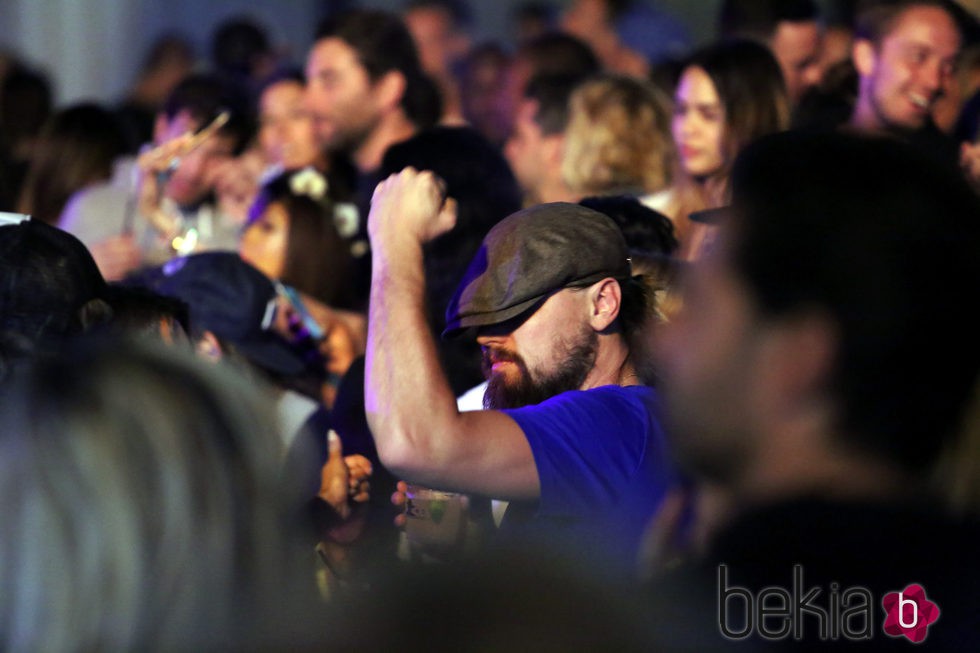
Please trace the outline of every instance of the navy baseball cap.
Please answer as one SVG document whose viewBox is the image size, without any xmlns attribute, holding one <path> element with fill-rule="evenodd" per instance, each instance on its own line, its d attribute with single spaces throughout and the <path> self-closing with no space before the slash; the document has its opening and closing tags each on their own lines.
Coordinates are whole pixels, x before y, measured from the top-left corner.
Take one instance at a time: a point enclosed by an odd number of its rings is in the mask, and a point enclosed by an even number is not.
<svg viewBox="0 0 980 653">
<path fill-rule="evenodd" d="M 272 281 L 233 252 L 204 252 L 171 260 L 160 268 L 152 285 L 157 292 L 180 299 L 188 305 L 190 326 L 193 332 L 210 331 L 220 339 L 229 342 L 251 362 L 262 368 L 284 376 L 300 375 L 307 368 L 302 355 L 287 341 L 271 329 L 277 294 Z"/>
</svg>

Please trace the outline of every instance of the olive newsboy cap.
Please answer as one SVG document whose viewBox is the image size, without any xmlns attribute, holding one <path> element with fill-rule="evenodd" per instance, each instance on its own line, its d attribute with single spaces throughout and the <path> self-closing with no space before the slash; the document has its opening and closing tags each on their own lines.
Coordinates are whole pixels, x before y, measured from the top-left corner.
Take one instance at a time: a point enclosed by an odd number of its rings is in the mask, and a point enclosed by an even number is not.
<svg viewBox="0 0 980 653">
<path fill-rule="evenodd" d="M 626 243 L 618 226 L 602 213 L 576 204 L 556 202 L 534 206 L 512 214 L 493 227 L 486 236 L 447 309 L 444 337 L 454 337 L 467 328 L 494 325 L 515 318 L 538 304 L 554 291 L 571 286 L 587 286 L 609 276 L 624 281 L 631 273 Z"/>
</svg>

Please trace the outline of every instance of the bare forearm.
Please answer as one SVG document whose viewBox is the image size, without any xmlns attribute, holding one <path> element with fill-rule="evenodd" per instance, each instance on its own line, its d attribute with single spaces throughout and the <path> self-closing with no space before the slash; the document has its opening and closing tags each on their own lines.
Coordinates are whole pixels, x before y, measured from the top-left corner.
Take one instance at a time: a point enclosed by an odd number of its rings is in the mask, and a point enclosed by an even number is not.
<svg viewBox="0 0 980 653">
<path fill-rule="evenodd" d="M 368 222 L 373 248 L 373 265 L 369 317 L 365 396 L 368 421 L 384 464 L 405 479 L 438 488 L 513 498 L 537 497 L 539 482 L 529 444 L 517 423 L 505 413 L 493 411 L 458 412 L 455 400 L 439 363 L 434 340 L 425 318 L 422 245 L 453 228 L 456 218 L 456 201 L 445 196 L 444 189 L 432 173 L 408 168 L 377 185 Z"/>
<path fill-rule="evenodd" d="M 435 467 L 448 453 L 459 416 L 451 390 L 439 363 L 434 341 L 425 318 L 424 307 L 424 277 L 421 246 L 416 243 L 402 243 L 393 251 L 376 251 L 373 262 L 368 335 L 365 399 L 368 420 L 382 459 L 396 470 L 410 475 L 419 473 L 418 465 L 424 462 Z"/>
</svg>

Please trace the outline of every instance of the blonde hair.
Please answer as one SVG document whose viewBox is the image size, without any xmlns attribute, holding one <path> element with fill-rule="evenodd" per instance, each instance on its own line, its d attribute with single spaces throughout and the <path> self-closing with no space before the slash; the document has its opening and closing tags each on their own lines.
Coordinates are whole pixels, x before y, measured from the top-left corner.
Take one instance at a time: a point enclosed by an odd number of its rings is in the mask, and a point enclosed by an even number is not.
<svg viewBox="0 0 980 653">
<path fill-rule="evenodd" d="M 634 78 L 616 75 L 604 75 L 584 83 L 572 93 L 561 171 L 563 180 L 574 192 L 586 195 L 599 195 L 629 191 L 647 193 L 659 191 L 667 185 L 669 164 L 673 157 L 673 147 L 669 132 L 669 103 L 659 90 L 647 83 Z"/>
</svg>

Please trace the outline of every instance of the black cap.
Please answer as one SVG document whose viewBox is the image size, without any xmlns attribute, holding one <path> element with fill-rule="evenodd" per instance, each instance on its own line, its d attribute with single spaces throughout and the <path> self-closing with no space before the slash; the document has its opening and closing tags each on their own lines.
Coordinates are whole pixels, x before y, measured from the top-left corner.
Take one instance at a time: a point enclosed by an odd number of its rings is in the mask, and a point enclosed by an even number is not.
<svg viewBox="0 0 980 653">
<path fill-rule="evenodd" d="M 37 220 L 28 219 L 17 223 L 0 225 L 0 330 L 18 334 L 33 342 L 48 336 L 62 336 L 83 330 L 81 309 L 92 300 L 105 298 L 107 285 L 89 251 L 75 236 Z"/>
</svg>

